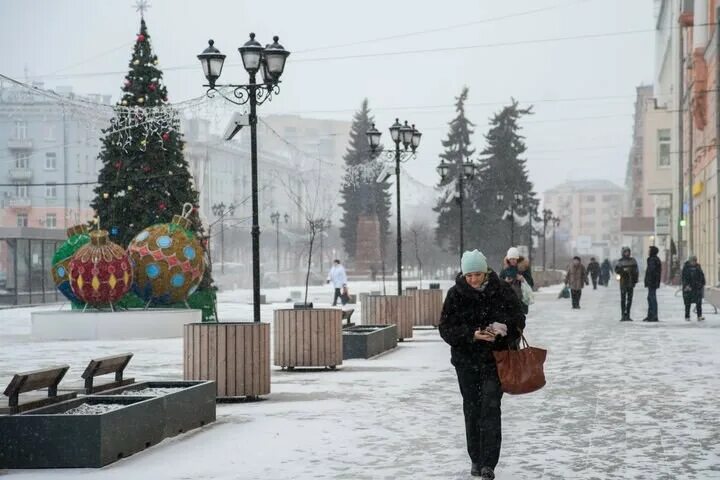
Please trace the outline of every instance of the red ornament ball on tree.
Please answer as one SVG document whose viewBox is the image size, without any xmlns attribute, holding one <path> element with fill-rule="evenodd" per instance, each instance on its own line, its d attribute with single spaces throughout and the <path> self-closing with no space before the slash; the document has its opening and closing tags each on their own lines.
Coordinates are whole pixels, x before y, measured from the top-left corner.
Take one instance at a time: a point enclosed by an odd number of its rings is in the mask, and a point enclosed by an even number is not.
<svg viewBox="0 0 720 480">
<path fill-rule="evenodd" d="M 151 168 L 150 167 L 146 165 L 147 166 L 143 166 L 143 170 L 146 174 L 147 173 L 151 171 Z"/>
<path fill-rule="evenodd" d="M 143 42 L 145 40 L 145 36 L 143 34 L 139 34 L 137 37 L 137 41 L 139 42 Z"/>
<path fill-rule="evenodd" d="M 160 202 L 158 205 L 158 209 L 161 211 L 163 211 L 167 208 L 165 203 L 164 202 Z"/>
<path fill-rule="evenodd" d="M 148 85 L 148 90 L 152 92 L 154 92 L 155 91 L 157 87 L 156 84 L 152 83 Z"/>
<path fill-rule="evenodd" d="M 162 136 L 163 141 L 167 142 L 168 141 L 170 140 L 170 136 L 169 133 L 165 132 Z"/>
<path fill-rule="evenodd" d="M 122 167 L 122 163 L 121 161 L 117 161 L 114 163 L 114 167 L 118 170 L 120 170 Z"/>
<path fill-rule="evenodd" d="M 132 267 L 127 252 L 121 247 L 108 239 L 108 232 L 104 230 L 90 232 L 90 242 L 79 249 L 73 256 L 68 268 L 72 291 L 79 299 L 91 305 L 104 306 L 118 301 L 129 291 L 132 281 Z"/>
</svg>

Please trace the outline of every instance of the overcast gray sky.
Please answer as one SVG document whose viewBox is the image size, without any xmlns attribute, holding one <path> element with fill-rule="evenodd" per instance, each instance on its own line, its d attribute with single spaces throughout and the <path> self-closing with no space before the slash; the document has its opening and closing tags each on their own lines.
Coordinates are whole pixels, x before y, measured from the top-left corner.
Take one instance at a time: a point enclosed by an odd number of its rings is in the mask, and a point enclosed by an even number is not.
<svg viewBox="0 0 720 480">
<path fill-rule="evenodd" d="M 272 34 L 278 34 L 284 47 L 293 52 L 288 62 L 281 95 L 262 107 L 261 113 L 298 113 L 314 117 L 349 119 L 366 96 L 384 133 L 397 115 L 418 125 L 424 134 L 420 154 L 410 171 L 423 182 L 435 184 L 440 143 L 454 114 L 452 104 L 463 85 L 470 86 L 468 117 L 477 125 L 474 143 L 481 150 L 489 116 L 512 96 L 525 104 L 534 104 L 535 115 L 524 121 L 530 177 L 539 192 L 569 178 L 605 178 L 622 184 L 632 133 L 634 87 L 653 81 L 653 0 L 402 0 L 398 1 L 280 0 L 268 2 L 237 0 L 151 0 L 151 8 L 145 15 L 172 102 L 202 95 L 204 78 L 196 58 L 211 37 L 228 57 L 221 81 L 238 83 L 246 80 L 237 49 L 254 30 L 262 43 L 270 43 Z M 71 84 L 77 93 L 108 93 L 117 99 L 140 20 L 131 0 L 0 0 L 0 72 L 24 80 L 26 67 L 31 79 L 43 79 L 48 88 Z M 424 52 L 394 54 L 414 50 Z"/>
</svg>

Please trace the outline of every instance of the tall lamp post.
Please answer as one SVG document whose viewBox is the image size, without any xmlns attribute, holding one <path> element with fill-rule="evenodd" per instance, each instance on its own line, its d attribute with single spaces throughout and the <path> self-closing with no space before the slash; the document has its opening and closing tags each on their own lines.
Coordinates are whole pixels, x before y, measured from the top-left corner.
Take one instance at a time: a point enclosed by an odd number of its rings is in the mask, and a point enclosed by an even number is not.
<svg viewBox="0 0 720 480">
<path fill-rule="evenodd" d="M 271 222 L 276 228 L 276 273 L 279 279 L 280 266 L 279 241 L 279 234 L 281 214 L 277 211 L 270 215 Z M 285 212 L 284 217 L 285 224 L 287 224 L 289 220 L 289 215 Z"/>
<path fill-rule="evenodd" d="M 324 238 L 325 232 L 331 228 L 332 223 L 330 219 L 322 218 L 318 220 L 317 225 L 318 231 L 320 235 L 320 272 L 323 273 L 324 259 L 323 246 L 324 248 Z"/>
<path fill-rule="evenodd" d="M 529 231 L 528 254 L 528 259 L 531 269 L 533 264 L 532 262 L 533 240 L 534 231 L 532 226 L 534 217 L 536 217 L 538 212 L 539 200 L 537 199 L 529 199 L 528 217 Z"/>
<path fill-rule="evenodd" d="M 560 218 L 556 217 L 552 217 L 553 227 L 553 262 L 552 260 L 553 266 L 553 270 L 557 269 L 556 268 L 556 232 L 557 228 L 560 224 Z"/>
<path fill-rule="evenodd" d="M 396 186 L 397 228 L 397 281 L 398 295 L 402 295 L 402 241 L 401 226 L 400 163 L 414 157 L 416 150 L 419 145 L 422 134 L 416 129 L 414 124 L 409 126 L 407 121 L 402 125 L 397 117 L 395 123 L 389 128 L 392 140 L 395 144 L 395 151 L 383 151 L 387 156 L 391 158 L 394 152 L 395 166 Z M 366 133 L 371 150 L 374 153 L 379 151 L 380 140 L 382 133 L 375 128 L 375 123 L 371 127 Z M 401 151 L 400 144 L 402 144 L 405 150 Z"/>
<path fill-rule="evenodd" d="M 543 209 L 542 214 L 543 214 L 542 218 L 543 226 L 543 271 L 547 270 L 546 269 L 546 253 L 547 231 L 547 227 L 548 223 L 552 220 L 553 216 L 552 210 L 548 209 Z"/>
<path fill-rule="evenodd" d="M 235 206 L 231 204 L 232 205 L 226 206 L 223 201 L 220 203 L 216 203 L 211 206 L 212 213 L 219 219 L 220 225 L 221 233 L 220 231 L 221 269 L 221 273 L 225 274 L 224 273 L 224 256 L 225 252 L 224 247 L 224 218 L 229 214 L 231 217 L 234 214 Z"/>
<path fill-rule="evenodd" d="M 464 212 L 463 207 L 465 194 L 464 189 L 464 182 L 472 180 L 475 176 L 477 171 L 477 165 L 469 160 L 461 163 L 455 171 L 457 178 L 457 193 L 455 199 L 459 209 L 459 253 L 461 256 L 464 251 Z M 451 165 L 446 163 L 443 158 L 440 164 L 435 168 L 443 181 L 447 178 Z"/>
<path fill-rule="evenodd" d="M 255 34 L 250 32 L 250 38 L 239 50 L 244 67 L 249 76 L 249 84 L 237 84 L 215 85 L 221 74 L 224 61 L 226 56 L 214 47 L 214 40 L 209 40 L 209 45 L 198 57 L 208 82 L 206 95 L 211 98 L 218 94 L 228 101 L 236 105 L 250 104 L 251 156 L 252 236 L 253 277 L 253 321 L 260 323 L 260 259 L 259 248 L 260 234 L 258 204 L 257 127 L 257 106 L 272 98 L 273 94 L 279 94 L 279 84 L 289 52 L 278 43 L 279 37 L 273 37 L 273 43 L 263 47 L 255 38 Z M 232 97 L 217 89 L 227 87 L 232 89 Z M 258 72 L 262 73 L 262 83 L 258 84 L 255 77 Z"/>
</svg>

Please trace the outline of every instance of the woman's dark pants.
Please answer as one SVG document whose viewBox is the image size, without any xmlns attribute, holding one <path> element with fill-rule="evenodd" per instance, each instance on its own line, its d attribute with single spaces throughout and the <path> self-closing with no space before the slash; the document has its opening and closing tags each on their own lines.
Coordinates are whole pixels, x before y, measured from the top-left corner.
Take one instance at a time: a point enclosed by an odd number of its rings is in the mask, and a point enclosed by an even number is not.
<svg viewBox="0 0 720 480">
<path fill-rule="evenodd" d="M 456 367 L 459 385 L 463 400 L 463 407 L 465 419 L 467 450 L 472 462 L 480 466 L 486 466 L 494 469 L 498 463 L 502 439 L 501 430 L 501 405 L 502 392 L 495 364 L 489 364 L 476 367 Z"/>
</svg>

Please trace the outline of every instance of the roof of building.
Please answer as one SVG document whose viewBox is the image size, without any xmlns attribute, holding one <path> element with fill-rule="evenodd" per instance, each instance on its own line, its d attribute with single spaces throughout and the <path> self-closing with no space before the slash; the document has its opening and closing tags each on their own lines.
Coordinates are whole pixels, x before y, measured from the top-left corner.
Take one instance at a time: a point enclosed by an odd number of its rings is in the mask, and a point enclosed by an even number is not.
<svg viewBox="0 0 720 480">
<path fill-rule="evenodd" d="M 608 180 L 600 180 L 602 179 L 595 180 L 589 179 L 587 180 L 570 180 L 565 182 L 545 191 L 546 194 L 579 190 L 588 191 L 614 191 L 621 192 L 625 189 Z"/>
</svg>

